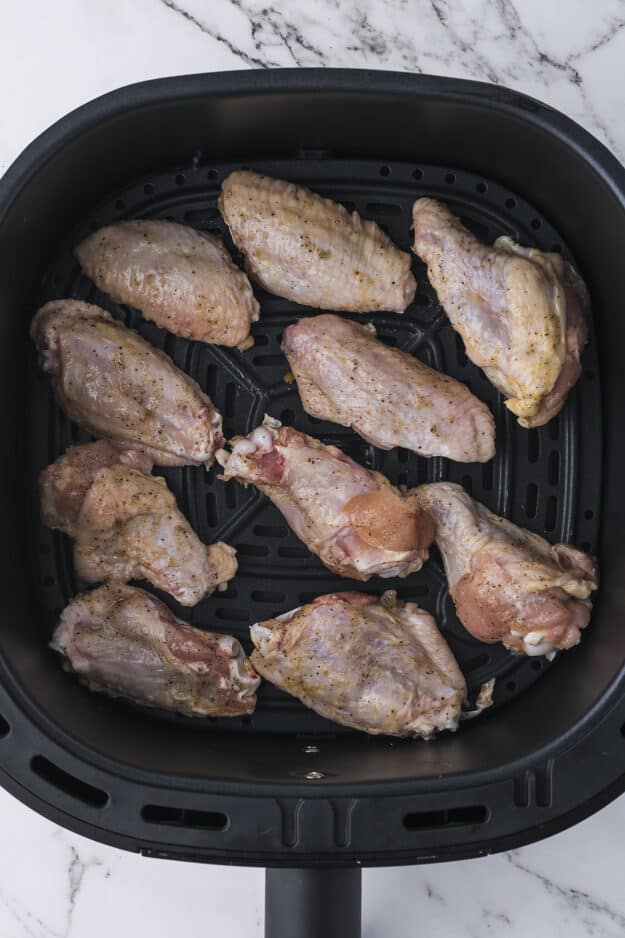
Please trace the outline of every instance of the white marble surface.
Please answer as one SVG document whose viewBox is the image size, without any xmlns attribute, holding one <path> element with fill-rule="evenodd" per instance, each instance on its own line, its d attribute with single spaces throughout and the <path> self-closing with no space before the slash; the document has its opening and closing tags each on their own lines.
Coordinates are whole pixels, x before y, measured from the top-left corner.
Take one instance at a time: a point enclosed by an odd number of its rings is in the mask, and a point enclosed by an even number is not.
<svg viewBox="0 0 625 938">
<path fill-rule="evenodd" d="M 272 4 L 267 0 L 31 0 L 27 4 L 3 0 L 0 27 L 0 87 L 3 91 L 0 124 L 0 174 L 36 133 L 70 109 L 100 93 L 137 80 L 175 74 L 257 66 L 362 66 L 455 75 L 504 83 L 537 96 L 572 115 L 625 158 L 625 0 L 568 0 L 560 3 L 535 0 L 302 0 Z M 227 932 L 229 938 L 251 938 L 262 935 L 262 872 L 142 859 L 65 833 L 0 791 L 0 938 L 107 938 L 114 934 L 168 938 L 175 933 L 190 938 Z M 622 887 L 622 844 L 625 833 L 625 798 L 575 828 L 540 844 L 484 860 L 427 867 L 366 871 L 364 878 L 365 938 L 527 936 L 538 938 L 564 932 L 570 938 L 625 936 L 625 892 Z"/>
</svg>

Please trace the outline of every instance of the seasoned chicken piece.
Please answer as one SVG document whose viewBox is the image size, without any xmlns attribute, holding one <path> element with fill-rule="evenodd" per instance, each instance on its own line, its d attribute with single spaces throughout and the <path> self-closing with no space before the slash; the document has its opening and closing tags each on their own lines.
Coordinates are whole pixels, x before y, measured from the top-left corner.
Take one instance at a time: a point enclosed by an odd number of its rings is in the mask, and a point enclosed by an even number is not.
<svg viewBox="0 0 625 938">
<path fill-rule="evenodd" d="M 264 423 L 245 438 L 234 439 L 231 453 L 220 449 L 215 457 L 225 471 L 221 478 L 253 484 L 270 498 L 298 536 L 333 573 L 363 581 L 374 575 L 383 577 L 404 576 L 420 569 L 427 557 L 434 530 L 430 520 L 418 507 L 414 498 L 403 496 L 382 474 L 365 469 L 340 451 L 290 427 L 283 427 L 273 418 L 265 417 Z"/>
<path fill-rule="evenodd" d="M 206 632 L 178 620 L 164 603 L 143 590 L 115 582 L 78 596 L 64 609 L 49 646 L 64 656 L 66 670 L 73 670 L 90 689 L 190 716 L 236 716 L 253 712 L 256 701 L 255 692 L 260 682 L 236 637 Z"/>
<path fill-rule="evenodd" d="M 250 660 L 258 673 L 323 716 L 344 725 L 373 734 L 430 737 L 440 730 L 456 729 L 466 694 L 465 680 L 451 651 L 438 629 L 434 618 L 415 604 L 396 601 L 395 592 L 389 591 L 380 597 L 350 592 L 320 596 L 311 603 L 276 618 L 251 626 L 251 637 L 255 647 Z"/>
<path fill-rule="evenodd" d="M 382 449 L 401 446 L 423 456 L 441 456 L 462 462 L 483 462 L 493 458 L 495 451 L 495 428 L 490 411 L 459 382 L 429 367 L 405 352 L 386 346 L 377 339 L 373 325 L 362 325 L 334 315 L 321 315 L 301 320 L 285 329 L 282 347 L 296 380 L 305 410 L 313 416 L 351 427 L 367 441 Z"/>
<path fill-rule="evenodd" d="M 238 568 L 234 548 L 221 542 L 206 546 L 202 543 L 178 508 L 174 497 L 163 478 L 149 475 L 151 466 L 142 453 L 143 466 L 128 465 L 128 453 L 120 453 L 106 441 L 70 447 L 67 453 L 41 473 L 39 482 L 42 520 L 51 528 L 58 529 L 74 538 L 74 561 L 77 574 L 88 583 L 115 580 L 145 579 L 158 588 L 171 594 L 182 605 L 193 606 L 217 588 L 224 588 Z"/>
<path fill-rule="evenodd" d="M 587 340 L 590 303 L 586 287 L 574 269 L 557 254 L 522 247 L 507 237 L 498 238 L 492 247 L 481 244 L 441 203 L 429 198 L 420 198 L 413 207 L 414 250 L 427 264 L 429 277 L 453 326 L 462 336 L 468 357 L 483 369 L 489 379 L 507 399 L 506 406 L 517 416 L 521 427 L 542 426 L 559 412 L 581 372 L 580 358 Z"/>
<path fill-rule="evenodd" d="M 246 270 L 250 277 L 268 291 L 301 304 L 338 311 L 369 312 L 387 310 L 403 313 L 414 297 L 416 284 L 410 269 L 410 256 L 396 247 L 376 223 L 362 219 L 355 211 L 351 214 L 341 205 L 320 196 L 301 186 L 248 171 L 233 172 L 224 182 L 218 204 L 236 245 L 244 253 Z"/>
<path fill-rule="evenodd" d="M 117 301 L 139 309 L 145 317 L 171 332 L 186 338 L 229 346 L 248 345 L 250 325 L 258 319 L 259 307 L 247 277 L 233 262 L 221 239 L 215 235 L 170 222 L 154 220 L 121 221 L 96 231 L 78 245 L 75 252 L 84 273 Z"/>
<path fill-rule="evenodd" d="M 76 300 L 67 299 L 49 302 L 36 313 L 31 325 L 31 335 L 40 352 L 43 369 L 51 375 L 57 401 L 68 416 L 94 435 L 108 438 L 121 449 L 142 449 L 157 465 L 211 465 L 215 451 L 222 443 L 221 416 L 208 397 L 190 377 L 176 367 L 168 356 L 154 348 L 136 333 L 115 320 L 102 308 Z"/>
<path fill-rule="evenodd" d="M 569 545 L 559 544 L 553 546 L 541 537 L 518 527 L 508 520 L 499 517 L 469 497 L 459 485 L 448 483 L 422 485 L 416 492 L 419 502 L 430 514 L 436 526 L 435 540 L 443 559 L 451 593 L 459 619 L 474 637 L 488 643 L 502 642 L 510 650 L 534 656 L 547 654 L 576 645 L 580 639 L 580 631 L 588 624 L 591 611 L 590 593 L 598 586 L 597 568 L 591 557 Z"/>
</svg>

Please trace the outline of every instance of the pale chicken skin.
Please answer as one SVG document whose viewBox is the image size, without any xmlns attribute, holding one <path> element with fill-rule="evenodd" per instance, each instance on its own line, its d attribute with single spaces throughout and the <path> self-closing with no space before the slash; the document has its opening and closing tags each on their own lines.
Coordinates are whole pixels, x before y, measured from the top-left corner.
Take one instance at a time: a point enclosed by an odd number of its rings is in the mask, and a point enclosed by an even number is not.
<svg viewBox="0 0 625 938">
<path fill-rule="evenodd" d="M 143 466 L 128 464 L 128 455 L 117 451 L 106 440 L 72 447 L 58 460 L 42 471 L 39 481 L 41 516 L 45 524 L 74 538 L 74 563 L 77 574 L 87 583 L 141 579 L 170 594 L 182 605 L 193 606 L 218 588 L 224 589 L 236 572 L 237 565 L 235 549 L 224 543 L 203 544 L 178 508 L 175 498 L 163 478 L 150 475 L 151 464 L 142 455 Z"/>
<path fill-rule="evenodd" d="M 31 324 L 31 335 L 38 348 L 43 369 L 51 376 L 57 402 L 70 418 L 95 436 L 107 438 L 119 448 L 141 450 L 157 465 L 211 465 L 215 451 L 223 442 L 221 416 L 208 397 L 190 377 L 176 367 L 168 356 L 153 347 L 136 333 L 115 320 L 108 312 L 96 306 L 75 300 L 66 299 L 49 302 L 37 312 Z"/>
<path fill-rule="evenodd" d="M 475 638 L 488 643 L 501 642 L 510 650 L 532 656 L 545 655 L 576 645 L 589 621 L 591 612 L 590 594 L 598 587 L 598 572 L 593 558 L 572 546 L 563 544 L 550 545 L 546 540 L 494 514 L 473 499 L 458 485 L 450 483 L 436 483 L 422 486 L 416 491 L 420 503 L 435 523 L 435 540 L 443 559 L 451 593 L 458 617 L 464 626 Z"/>
<path fill-rule="evenodd" d="M 251 656 L 252 665 L 259 674 L 321 715 L 343 725 L 372 734 L 429 738 L 441 730 L 457 728 L 466 693 L 465 680 L 451 651 L 431 615 L 414 604 L 398 602 L 390 590 L 380 597 L 352 592 L 320 596 L 311 603 L 284 615 L 251 626 L 251 636 L 255 649 Z"/>
<path fill-rule="evenodd" d="M 304 409 L 313 416 L 352 428 L 367 441 L 382 449 L 401 446 L 423 456 L 440 456 L 463 462 L 486 462 L 495 455 L 495 429 L 491 412 L 463 384 L 429 367 L 407 353 L 387 346 L 377 339 L 374 326 L 361 324 L 336 316 L 327 314 L 299 320 L 284 331 L 282 347 L 298 386 Z"/>
<path fill-rule="evenodd" d="M 295 533 L 321 560 L 327 568 L 338 575 L 364 581 L 375 575 L 382 577 L 405 576 L 420 569 L 427 556 L 433 533 L 432 524 L 413 498 L 402 495 L 382 474 L 365 469 L 335 447 L 325 445 L 309 436 L 266 416 L 264 423 L 246 437 L 232 440 L 232 452 L 218 451 L 217 460 L 224 469 L 222 479 L 251 483 L 267 495 L 282 513 Z"/>
<path fill-rule="evenodd" d="M 492 247 L 484 245 L 441 203 L 429 198 L 420 198 L 413 206 L 414 252 L 427 263 L 429 278 L 454 328 L 462 337 L 468 358 L 481 368 L 506 399 L 506 405 L 517 417 L 520 425 L 527 428 L 543 425 L 559 412 L 581 373 L 581 355 L 587 342 L 590 305 L 587 289 L 579 275 L 560 255 L 522 247 L 506 236 L 497 239 Z"/>
<path fill-rule="evenodd" d="M 120 222 L 100 229 L 90 235 L 76 247 L 75 252 L 84 273 L 101 289 L 118 301 L 139 309 L 145 318 L 152 320 L 159 326 L 185 338 L 232 347 L 248 344 L 250 325 L 259 318 L 259 308 L 247 276 L 234 264 L 220 237 L 172 222 L 156 220 L 134 220 Z"/>
<path fill-rule="evenodd" d="M 77 596 L 65 607 L 49 646 L 63 656 L 66 669 L 74 671 L 89 689 L 189 716 L 237 716 L 253 712 L 256 701 L 255 692 L 260 682 L 236 637 L 197 630 L 177 618 L 163 602 L 143 590 L 116 582 Z"/>
<path fill-rule="evenodd" d="M 245 256 L 245 266 L 249 277 L 269 292 L 301 304 L 330 310 L 359 312 L 392 311 L 402 314 L 415 296 L 416 283 L 411 271 L 410 255 L 398 249 L 377 224 L 363 219 L 355 211 L 351 214 L 341 205 L 296 184 L 247 171 L 238 171 L 229 175 L 223 184 L 218 205 L 235 243 Z"/>
</svg>

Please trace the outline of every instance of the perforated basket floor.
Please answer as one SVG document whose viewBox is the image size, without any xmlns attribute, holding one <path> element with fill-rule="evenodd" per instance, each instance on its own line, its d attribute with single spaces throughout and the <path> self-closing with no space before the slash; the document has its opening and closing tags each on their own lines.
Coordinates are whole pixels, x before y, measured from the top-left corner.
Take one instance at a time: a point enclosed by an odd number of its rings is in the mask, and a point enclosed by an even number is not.
<svg viewBox="0 0 625 938">
<path fill-rule="evenodd" d="M 206 390 L 223 415 L 225 437 L 253 430 L 265 412 L 327 442 L 334 443 L 362 464 L 381 471 L 397 486 L 444 480 L 458 482 L 491 509 L 554 541 L 574 542 L 585 550 L 595 550 L 600 497 L 600 404 L 595 345 L 592 336 L 584 358 L 584 374 L 561 415 L 543 429 L 521 430 L 481 371 L 469 363 L 428 282 L 424 264 L 412 259 L 419 290 L 405 315 L 383 314 L 355 318 L 374 321 L 380 337 L 459 379 L 491 407 L 497 426 L 497 456 L 488 464 L 461 465 L 442 459 L 423 459 L 400 448 L 383 453 L 344 428 L 309 417 L 302 409 L 296 387 L 283 381 L 289 367 L 279 349 L 283 328 L 298 317 L 316 312 L 257 290 L 262 319 L 253 327 L 254 347 L 243 353 L 175 338 L 98 291 L 81 273 L 71 247 L 92 230 L 118 219 L 142 217 L 165 218 L 225 235 L 228 246 L 240 262 L 215 205 L 222 179 L 241 164 L 194 165 L 147 176 L 116 192 L 79 224 L 59 250 L 42 286 L 40 302 L 69 295 L 101 305 L 167 353 Z M 188 610 L 163 597 L 180 617 L 200 627 L 234 634 L 250 649 L 248 625 L 283 612 L 327 592 L 350 589 L 379 593 L 389 587 L 432 612 L 460 663 L 472 696 L 486 679 L 496 676 L 495 707 L 526 690 L 549 666 L 545 659 L 513 656 L 498 645 L 487 646 L 471 638 L 457 621 L 436 550 L 422 570 L 404 580 L 372 580 L 366 585 L 331 575 L 294 535 L 278 511 L 257 491 L 217 479 L 218 468 L 155 469 L 166 477 L 183 510 L 203 541 L 224 540 L 237 547 L 240 571 L 228 588 Z M 545 250 L 556 250 L 573 260 L 552 226 L 521 198 L 486 179 L 448 167 L 303 158 L 294 161 L 254 162 L 248 168 L 300 182 L 378 222 L 401 248 L 410 250 L 412 202 L 424 194 L 444 200 L 485 243 L 503 234 Z M 350 732 L 324 720 L 264 682 L 253 717 L 192 721 L 198 730 L 317 734 Z M 73 572 L 70 540 L 36 522 L 33 559 L 45 606 L 41 641 L 47 641 L 61 609 L 83 586 Z M 37 368 L 32 354 L 31 467 L 34 494 L 36 474 L 71 444 L 88 439 L 55 405 L 48 380 Z M 149 711 L 155 719 L 182 720 L 186 718 Z"/>
</svg>

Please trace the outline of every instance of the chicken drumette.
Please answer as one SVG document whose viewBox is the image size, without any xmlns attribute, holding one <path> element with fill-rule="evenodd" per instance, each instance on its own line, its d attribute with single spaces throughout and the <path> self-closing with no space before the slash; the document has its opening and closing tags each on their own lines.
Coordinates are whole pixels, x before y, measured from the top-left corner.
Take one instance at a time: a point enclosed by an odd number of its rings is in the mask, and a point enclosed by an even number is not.
<svg viewBox="0 0 625 938">
<path fill-rule="evenodd" d="M 294 531 L 330 570 L 342 576 L 365 581 L 374 575 L 385 577 L 404 576 L 420 568 L 427 557 L 433 531 L 431 522 L 412 497 L 403 496 L 382 474 L 365 469 L 333 446 L 328 446 L 309 436 L 266 417 L 264 423 L 245 438 L 234 439 L 231 454 L 224 450 L 217 451 L 217 460 L 224 469 L 223 479 L 253 484 L 268 496 L 283 514 Z"/>
<path fill-rule="evenodd" d="M 544 655 L 576 645 L 580 639 L 580 631 L 588 624 L 591 611 L 590 593 L 598 586 L 597 568 L 591 557 L 572 546 L 563 544 L 551 545 L 544 539 L 496 515 L 474 500 L 458 485 L 450 483 L 434 483 L 415 489 L 419 502 L 435 523 L 435 540 L 443 558 L 451 595 L 454 600 L 458 617 L 468 631 L 479 640 L 490 643 L 501 641 L 508 649 L 530 655 Z"/>
</svg>

